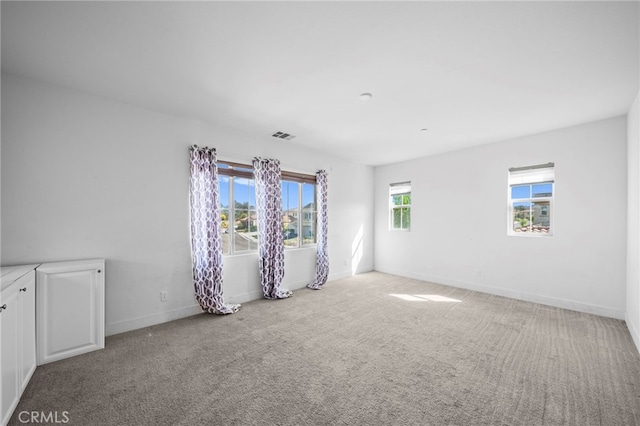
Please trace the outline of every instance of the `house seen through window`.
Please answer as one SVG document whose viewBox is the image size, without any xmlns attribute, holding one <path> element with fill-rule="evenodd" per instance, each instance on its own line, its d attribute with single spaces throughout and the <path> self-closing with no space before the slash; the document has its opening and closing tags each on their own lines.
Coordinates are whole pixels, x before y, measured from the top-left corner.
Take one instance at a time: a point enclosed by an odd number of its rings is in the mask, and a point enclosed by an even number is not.
<svg viewBox="0 0 640 426">
<path fill-rule="evenodd" d="M 255 195 L 255 189 L 252 170 L 250 166 L 238 166 L 225 163 L 218 163 L 218 179 L 220 195 L 221 221 L 223 254 L 242 253 L 258 250 L 257 218 Z"/>
<path fill-rule="evenodd" d="M 547 236 L 553 234 L 553 226 L 552 222 L 554 187 L 555 176 L 553 163 L 540 165 L 514 168 L 509 169 L 509 213 L 508 234 L 513 235 L 534 235 Z"/>
<path fill-rule="evenodd" d="M 317 214 L 316 203 L 316 185 L 311 183 L 282 180 L 282 204 L 283 216 L 282 214 L 284 242 L 285 247 L 299 247 L 303 245 L 314 244 L 316 240 Z"/>
<path fill-rule="evenodd" d="M 223 254 L 239 254 L 258 250 L 258 238 L 257 217 L 253 171 L 252 166 L 226 162 L 218 162 L 218 178 L 220 197 L 222 238 Z M 315 176 L 292 173 L 283 171 L 282 190 L 282 228 L 284 244 L 287 248 L 300 247 L 316 243 L 317 215 L 316 204 L 316 191 Z"/>
</svg>

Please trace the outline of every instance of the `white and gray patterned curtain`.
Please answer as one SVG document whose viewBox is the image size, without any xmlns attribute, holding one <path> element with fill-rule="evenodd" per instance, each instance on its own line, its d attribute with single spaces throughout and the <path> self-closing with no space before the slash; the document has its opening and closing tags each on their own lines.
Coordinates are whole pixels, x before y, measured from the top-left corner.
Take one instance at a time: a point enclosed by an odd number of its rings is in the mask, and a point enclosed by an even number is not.
<svg viewBox="0 0 640 426">
<path fill-rule="evenodd" d="M 219 195 L 215 149 L 193 145 L 190 149 L 190 206 L 191 248 L 195 296 L 202 309 L 212 314 L 227 314 L 237 312 L 240 308 L 240 304 L 227 304 L 223 303 L 222 280 L 222 258 L 221 221 L 219 205 Z"/>
<path fill-rule="evenodd" d="M 321 289 L 323 285 L 327 282 L 329 271 L 328 240 L 328 186 L 328 178 L 326 170 L 319 170 L 316 174 L 317 208 L 317 247 L 316 276 L 314 282 L 307 286 L 312 289 Z"/>
<path fill-rule="evenodd" d="M 268 299 L 281 299 L 291 296 L 292 292 L 280 288 L 284 275 L 284 250 L 282 217 L 281 172 L 279 160 L 265 159 L 257 157 L 253 161 L 258 228 L 259 265 L 261 281 L 264 297 Z"/>
</svg>

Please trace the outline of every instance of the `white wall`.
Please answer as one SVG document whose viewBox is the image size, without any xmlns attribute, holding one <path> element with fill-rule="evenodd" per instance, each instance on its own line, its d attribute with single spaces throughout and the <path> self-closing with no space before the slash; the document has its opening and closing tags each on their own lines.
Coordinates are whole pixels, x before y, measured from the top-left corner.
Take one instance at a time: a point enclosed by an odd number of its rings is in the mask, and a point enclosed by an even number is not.
<svg viewBox="0 0 640 426">
<path fill-rule="evenodd" d="M 628 140 L 627 152 L 628 160 L 628 206 L 627 239 L 627 262 L 626 323 L 631 335 L 640 352 L 640 129 L 640 93 L 639 91 L 627 116 L 628 126 L 627 136 Z"/>
<path fill-rule="evenodd" d="M 640 115 L 640 92 L 628 113 L 628 194 L 627 233 L 627 262 L 626 321 L 627 325 L 636 345 L 640 351 L 640 135 L 639 131 Z"/>
<path fill-rule="evenodd" d="M 192 290 L 188 211 L 188 146 L 194 143 L 218 148 L 220 159 L 249 161 L 254 156 L 278 158 L 284 169 L 309 173 L 323 167 L 329 171 L 329 228 L 330 280 L 373 268 L 373 169 L 332 157 L 263 135 L 254 137 L 230 128 L 167 115 L 16 76 L 2 74 L 2 242 L 2 265 L 106 257 L 106 313 L 107 335 L 202 312 L 196 305 Z M 257 267 L 257 255 L 224 257 L 224 288 L 225 301 L 236 303 L 261 297 Z M 299 289 L 312 281 L 315 271 L 315 249 L 286 251 L 285 289 Z M 352 271 L 353 241 L 364 234 L 358 265 Z M 168 290 L 169 300 L 161 304 L 158 292 Z"/>
<path fill-rule="evenodd" d="M 546 133 L 381 167 L 375 168 L 375 269 L 385 272 L 623 319 L 626 310 L 625 289 L 627 187 L 626 158 L 626 117 L 620 117 Z M 554 235 L 550 237 L 527 237 L 507 236 L 507 176 L 509 167 L 533 165 L 554 161 L 556 174 L 554 217 Z M 388 184 L 402 181 L 412 181 L 412 228 L 410 232 L 392 232 L 388 230 Z"/>
</svg>

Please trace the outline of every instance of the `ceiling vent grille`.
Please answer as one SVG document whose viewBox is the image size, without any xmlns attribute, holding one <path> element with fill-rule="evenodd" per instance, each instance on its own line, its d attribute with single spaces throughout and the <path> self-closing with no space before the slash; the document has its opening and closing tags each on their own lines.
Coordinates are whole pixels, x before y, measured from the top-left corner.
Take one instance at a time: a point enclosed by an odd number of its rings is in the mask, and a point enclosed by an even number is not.
<svg viewBox="0 0 640 426">
<path fill-rule="evenodd" d="M 290 140 L 296 137 L 296 136 L 283 132 L 278 131 L 271 135 L 274 137 L 281 139 Z"/>
</svg>

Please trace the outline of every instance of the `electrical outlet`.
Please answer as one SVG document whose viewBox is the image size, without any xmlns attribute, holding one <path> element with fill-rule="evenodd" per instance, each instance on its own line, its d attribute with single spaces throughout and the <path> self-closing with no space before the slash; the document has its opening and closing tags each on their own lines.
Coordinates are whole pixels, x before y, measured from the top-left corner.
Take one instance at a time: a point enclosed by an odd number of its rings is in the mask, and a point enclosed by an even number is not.
<svg viewBox="0 0 640 426">
<path fill-rule="evenodd" d="M 168 298 L 168 294 L 167 291 L 161 291 L 160 294 L 160 301 L 162 302 L 166 302 Z"/>
</svg>

